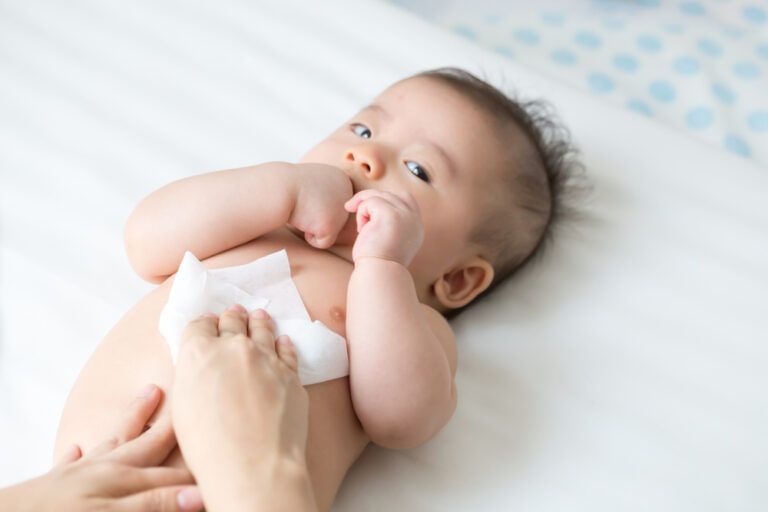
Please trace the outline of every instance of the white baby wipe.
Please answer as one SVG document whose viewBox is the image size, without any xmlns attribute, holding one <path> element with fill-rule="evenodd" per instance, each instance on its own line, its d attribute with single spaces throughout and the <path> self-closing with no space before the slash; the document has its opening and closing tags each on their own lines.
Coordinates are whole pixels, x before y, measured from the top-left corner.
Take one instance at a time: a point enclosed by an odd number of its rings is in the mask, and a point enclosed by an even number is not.
<svg viewBox="0 0 768 512">
<path fill-rule="evenodd" d="M 289 336 L 295 348 L 298 358 L 298 373 L 302 384 L 308 385 L 349 375 L 349 367 L 346 340 L 319 321 L 312 321 L 291 278 L 287 252 L 283 249 L 244 265 L 217 269 L 207 270 L 191 252 L 186 252 L 176 275 L 166 304 L 161 313 L 159 324 L 159 330 L 169 344 L 174 364 L 177 360 L 181 334 L 188 323 L 206 312 L 221 314 L 230 304 L 239 303 L 249 311 L 258 308 L 264 308 L 273 319 L 276 327 L 275 336 L 285 334 Z"/>
</svg>

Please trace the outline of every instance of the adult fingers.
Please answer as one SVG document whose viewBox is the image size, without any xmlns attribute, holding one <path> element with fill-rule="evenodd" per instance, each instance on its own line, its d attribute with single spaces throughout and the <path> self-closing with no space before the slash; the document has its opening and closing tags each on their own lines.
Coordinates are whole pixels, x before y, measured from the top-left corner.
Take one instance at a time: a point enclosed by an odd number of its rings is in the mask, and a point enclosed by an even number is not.
<svg viewBox="0 0 768 512">
<path fill-rule="evenodd" d="M 197 487 L 189 487 L 176 486 L 172 487 L 164 487 L 152 489 L 115 500 L 110 509 L 116 512 L 134 512 L 139 510 L 149 512 L 195 512 L 203 509 L 202 497 Z"/>
<path fill-rule="evenodd" d="M 247 324 L 246 319 L 248 314 L 244 307 L 239 304 L 233 304 L 220 316 L 219 323 L 219 331 L 221 335 L 236 335 L 238 334 L 247 335 Z"/>
<path fill-rule="evenodd" d="M 183 331 L 180 340 L 183 347 L 185 341 L 193 339 L 197 339 L 209 337 L 217 337 L 219 332 L 218 327 L 218 320 L 217 316 L 211 313 L 207 313 L 190 322 Z"/>
<path fill-rule="evenodd" d="M 77 460 L 82 457 L 82 452 L 78 444 L 72 444 L 66 449 L 60 457 L 53 465 L 53 467 L 58 467 L 73 462 Z"/>
<path fill-rule="evenodd" d="M 115 490 L 112 496 L 123 496 L 161 487 L 184 485 L 191 485 L 195 483 L 193 476 L 188 469 L 165 467 L 157 467 L 141 468 L 123 465 L 118 463 L 119 465 L 113 466 L 115 472 L 112 480 Z"/>
<path fill-rule="evenodd" d="M 159 417 L 152 427 L 137 438 L 114 449 L 107 457 L 127 465 L 143 467 L 157 466 L 165 460 L 177 444 L 174 431 L 172 425 L 170 412 L 166 412 Z"/>
<path fill-rule="evenodd" d="M 113 436 L 117 441 L 118 445 L 122 444 L 135 438 L 141 434 L 147 422 L 156 409 L 163 395 L 162 390 L 153 384 L 147 384 L 128 407 L 115 427 Z"/>
<path fill-rule="evenodd" d="M 279 359 L 293 372 L 298 374 L 298 366 L 297 355 L 292 343 L 287 335 L 282 335 L 275 342 L 276 349 Z"/>
<path fill-rule="evenodd" d="M 249 336 L 254 342 L 258 346 L 264 350 L 274 350 L 274 323 L 268 313 L 262 309 L 255 309 L 249 316 L 248 330 Z"/>
<path fill-rule="evenodd" d="M 124 412 L 114 429 L 111 436 L 94 447 L 86 454 L 86 458 L 93 458 L 107 454 L 119 446 L 135 438 L 140 435 L 147 421 L 155 411 L 162 397 L 162 391 L 155 384 L 147 384 Z"/>
</svg>

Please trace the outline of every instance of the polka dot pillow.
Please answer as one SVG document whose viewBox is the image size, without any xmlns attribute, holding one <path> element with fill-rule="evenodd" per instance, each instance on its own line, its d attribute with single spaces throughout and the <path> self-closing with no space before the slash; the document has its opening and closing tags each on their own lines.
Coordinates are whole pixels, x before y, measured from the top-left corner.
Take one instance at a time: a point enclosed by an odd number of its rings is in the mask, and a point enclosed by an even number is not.
<svg viewBox="0 0 768 512">
<path fill-rule="evenodd" d="M 741 156 L 768 165 L 768 0 L 701 0 L 695 1 L 629 0 L 592 0 L 549 1 L 491 0 L 462 1 L 396 0 L 398 4 L 416 11 L 437 23 L 559 81 L 568 83 L 637 113 L 670 125 Z"/>
</svg>

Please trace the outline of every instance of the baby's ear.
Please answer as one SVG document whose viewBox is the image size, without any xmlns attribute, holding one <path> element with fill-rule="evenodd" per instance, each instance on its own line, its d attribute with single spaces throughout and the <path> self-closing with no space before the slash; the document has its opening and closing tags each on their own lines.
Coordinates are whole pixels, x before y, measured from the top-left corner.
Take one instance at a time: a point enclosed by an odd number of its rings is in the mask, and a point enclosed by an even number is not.
<svg viewBox="0 0 768 512">
<path fill-rule="evenodd" d="M 462 307 L 470 302 L 491 284 L 494 274 L 493 266 L 483 258 L 474 257 L 452 269 L 440 277 L 433 285 L 434 292 L 442 305 L 448 308 L 454 309 Z"/>
</svg>

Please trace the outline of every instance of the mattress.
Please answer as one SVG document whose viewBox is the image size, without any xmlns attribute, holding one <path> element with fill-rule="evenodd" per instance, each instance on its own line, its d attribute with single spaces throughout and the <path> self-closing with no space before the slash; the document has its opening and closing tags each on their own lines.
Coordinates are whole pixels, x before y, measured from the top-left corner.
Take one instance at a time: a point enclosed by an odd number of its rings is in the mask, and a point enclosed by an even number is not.
<svg viewBox="0 0 768 512">
<path fill-rule="evenodd" d="M 333 510 L 592 510 L 763 510 L 768 500 L 768 338 L 768 174 L 765 167 L 537 72 L 389 3 L 375 0 L 310 2 L 188 1 L 105 2 L 82 0 L 60 3 L 35 0 L 0 4 L 0 319 L 0 486 L 47 471 L 60 412 L 75 378 L 102 337 L 133 304 L 153 288 L 132 273 L 122 247 L 122 227 L 137 201 L 164 183 L 194 174 L 273 160 L 294 161 L 389 84 L 414 72 L 445 65 L 461 66 L 525 98 L 547 98 L 572 131 L 593 184 L 583 218 L 558 232 L 550 252 L 452 322 L 459 344 L 458 407 L 450 423 L 430 442 L 413 450 L 392 451 L 370 446 L 348 473 Z"/>
</svg>

